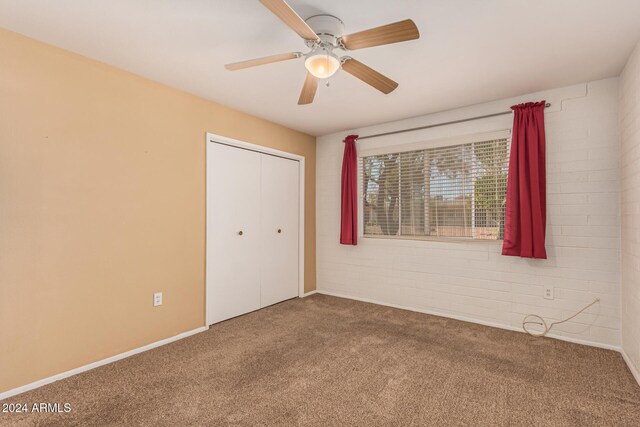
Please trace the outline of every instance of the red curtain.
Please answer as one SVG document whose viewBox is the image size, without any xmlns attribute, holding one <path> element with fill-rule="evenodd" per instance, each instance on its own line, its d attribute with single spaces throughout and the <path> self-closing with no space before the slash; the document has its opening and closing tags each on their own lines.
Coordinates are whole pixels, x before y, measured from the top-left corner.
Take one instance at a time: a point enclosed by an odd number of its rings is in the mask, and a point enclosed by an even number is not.
<svg viewBox="0 0 640 427">
<path fill-rule="evenodd" d="M 357 215 L 357 156 L 355 142 L 359 135 L 348 135 L 344 141 L 344 151 L 342 168 L 341 195 L 341 224 L 340 243 L 347 245 L 357 245 L 357 232 L 358 228 Z"/>
<path fill-rule="evenodd" d="M 504 255 L 546 259 L 545 242 L 546 220 L 546 188 L 544 115 L 545 101 L 521 104 L 511 107 L 514 112 L 514 119 L 507 188 L 504 237 L 502 253 Z"/>
</svg>

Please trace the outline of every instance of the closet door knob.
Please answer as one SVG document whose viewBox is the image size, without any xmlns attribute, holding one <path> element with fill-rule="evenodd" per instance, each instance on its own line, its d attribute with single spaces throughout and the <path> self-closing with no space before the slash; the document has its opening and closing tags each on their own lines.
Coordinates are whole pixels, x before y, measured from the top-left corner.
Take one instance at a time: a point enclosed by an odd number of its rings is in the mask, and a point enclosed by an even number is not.
<svg viewBox="0 0 640 427">
<path fill-rule="evenodd" d="M 277 232 L 280 233 L 283 231 L 280 229 L 278 229 Z"/>
<path fill-rule="evenodd" d="M 238 235 L 242 236 L 243 235 L 243 231 L 241 229 L 238 233 Z"/>
</svg>

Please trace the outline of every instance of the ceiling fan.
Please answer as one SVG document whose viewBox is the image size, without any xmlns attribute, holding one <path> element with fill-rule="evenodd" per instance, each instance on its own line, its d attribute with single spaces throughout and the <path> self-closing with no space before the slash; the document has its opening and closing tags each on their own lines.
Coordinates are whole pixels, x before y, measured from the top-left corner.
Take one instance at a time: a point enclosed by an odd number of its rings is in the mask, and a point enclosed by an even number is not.
<svg viewBox="0 0 640 427">
<path fill-rule="evenodd" d="M 307 74 L 298 102 L 299 106 L 312 103 L 317 90 L 318 80 L 329 78 L 341 68 L 348 73 L 386 94 L 392 92 L 399 84 L 347 55 L 339 55 L 336 51 L 347 51 L 417 39 L 419 38 L 419 32 L 414 22 L 409 19 L 343 36 L 344 24 L 340 19 L 330 15 L 316 15 L 304 20 L 283 0 L 260 0 L 261 3 L 304 39 L 306 46 L 311 50 L 306 53 L 296 52 L 274 55 L 225 65 L 225 69 L 232 71 L 282 61 L 304 57 Z"/>
</svg>

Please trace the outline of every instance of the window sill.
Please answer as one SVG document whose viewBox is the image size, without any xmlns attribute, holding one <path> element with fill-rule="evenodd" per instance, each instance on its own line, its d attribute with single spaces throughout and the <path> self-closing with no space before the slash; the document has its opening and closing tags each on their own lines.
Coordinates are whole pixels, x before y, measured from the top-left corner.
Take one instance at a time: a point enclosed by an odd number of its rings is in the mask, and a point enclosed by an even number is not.
<svg viewBox="0 0 640 427">
<path fill-rule="evenodd" d="M 502 245 L 503 240 L 476 239 L 449 237 L 414 236 L 387 236 L 365 235 L 361 235 L 360 237 L 365 239 L 386 240 L 399 240 L 424 241 L 450 243 L 464 243 L 479 244 Z"/>
</svg>

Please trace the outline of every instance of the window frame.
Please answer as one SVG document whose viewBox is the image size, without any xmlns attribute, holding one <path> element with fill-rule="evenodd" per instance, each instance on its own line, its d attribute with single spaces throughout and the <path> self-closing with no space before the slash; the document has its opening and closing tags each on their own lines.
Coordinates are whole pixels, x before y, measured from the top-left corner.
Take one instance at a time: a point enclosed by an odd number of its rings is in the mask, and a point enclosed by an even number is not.
<svg viewBox="0 0 640 427">
<path fill-rule="evenodd" d="M 391 154 L 451 146 L 506 138 L 509 152 L 511 143 L 511 129 L 496 130 L 498 131 L 467 134 L 448 138 L 428 139 L 412 143 L 395 145 L 387 144 L 376 147 L 366 148 L 358 152 L 357 156 L 358 214 L 358 238 L 386 241 L 416 241 L 454 243 L 464 243 L 498 245 L 502 245 L 504 239 L 477 239 L 461 237 L 394 235 L 368 235 L 364 233 L 364 205 L 363 172 L 363 158 L 368 156 Z"/>
</svg>

